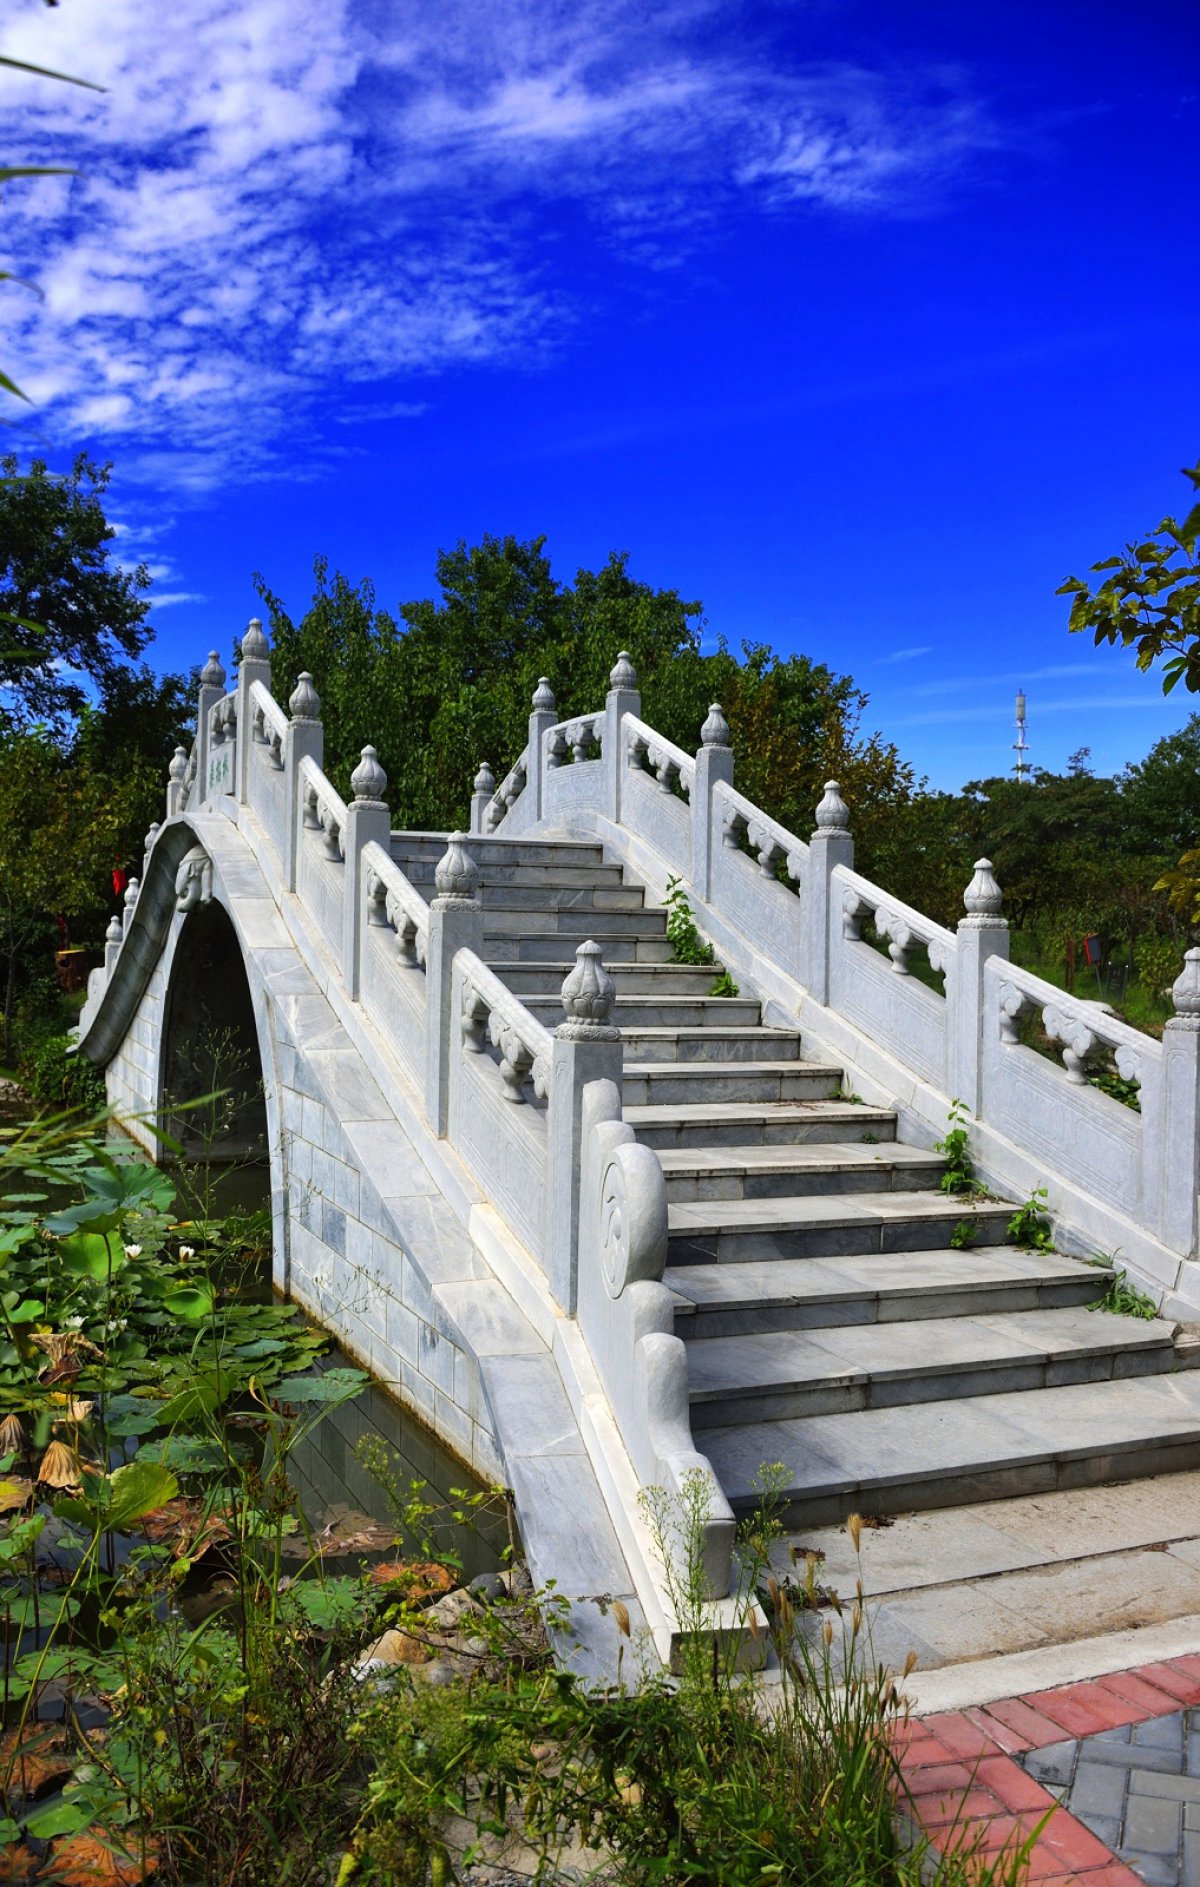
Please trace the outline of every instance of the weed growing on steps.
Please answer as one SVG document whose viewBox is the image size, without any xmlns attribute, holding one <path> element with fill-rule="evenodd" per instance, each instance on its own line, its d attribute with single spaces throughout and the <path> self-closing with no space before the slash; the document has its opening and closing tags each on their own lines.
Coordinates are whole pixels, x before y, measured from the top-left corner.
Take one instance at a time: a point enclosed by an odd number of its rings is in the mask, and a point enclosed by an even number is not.
<svg viewBox="0 0 1200 1887">
<path fill-rule="evenodd" d="M 974 1166 L 969 1144 L 969 1111 L 962 1100 L 954 1099 L 949 1110 L 947 1131 L 942 1139 L 934 1143 L 934 1150 L 944 1155 L 946 1166 L 939 1182 L 939 1190 L 948 1195 L 973 1193 L 978 1194 L 985 1190 L 975 1178 Z"/>
<path fill-rule="evenodd" d="M 1156 1299 L 1129 1282 L 1126 1270 L 1115 1265 L 1115 1254 L 1098 1254 L 1085 1262 L 1098 1267 L 1111 1267 L 1111 1274 L 1100 1297 L 1088 1306 L 1089 1310 L 1128 1316 L 1149 1321 L 1158 1316 L 1158 1307 Z"/>
<path fill-rule="evenodd" d="M 713 966 L 719 971 L 709 993 L 713 997 L 736 997 L 740 991 L 728 970 L 719 965 L 713 948 L 700 934 L 696 926 L 690 904 L 679 877 L 674 875 L 668 878 L 665 902 L 667 911 L 666 931 L 678 964 Z"/>
<path fill-rule="evenodd" d="M 978 1228 L 968 1220 L 960 1220 L 954 1225 L 949 1238 L 949 1244 L 952 1249 L 959 1250 L 969 1249 L 975 1242 L 978 1236 Z"/>
<path fill-rule="evenodd" d="M 1015 1210 L 1008 1223 L 1007 1232 L 1008 1239 L 1021 1248 L 1048 1253 L 1055 1252 L 1051 1221 L 1046 1208 L 1048 1193 L 1044 1186 L 1033 1190 L 1029 1198 Z"/>
</svg>

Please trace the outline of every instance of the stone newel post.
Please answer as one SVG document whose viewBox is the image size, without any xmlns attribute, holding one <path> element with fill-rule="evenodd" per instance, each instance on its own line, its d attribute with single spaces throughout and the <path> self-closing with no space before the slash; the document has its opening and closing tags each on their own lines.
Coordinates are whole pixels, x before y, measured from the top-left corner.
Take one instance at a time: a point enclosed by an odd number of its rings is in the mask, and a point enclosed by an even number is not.
<svg viewBox="0 0 1200 1887">
<path fill-rule="evenodd" d="M 184 787 L 188 758 L 186 750 L 181 746 L 177 746 L 168 768 L 168 778 L 166 798 L 168 819 L 175 816 L 182 810 Z"/>
<path fill-rule="evenodd" d="M 122 918 L 117 913 L 110 920 L 105 933 L 104 966 L 106 978 L 112 975 L 121 947 L 123 936 Z"/>
<path fill-rule="evenodd" d="M 216 650 L 212 650 L 201 673 L 198 695 L 196 741 L 196 797 L 198 805 L 204 803 L 208 796 L 208 759 L 210 748 L 209 716 L 212 708 L 225 694 L 226 673 Z"/>
<path fill-rule="evenodd" d="M 239 803 L 246 804 L 248 796 L 249 769 L 252 757 L 250 689 L 255 681 L 260 681 L 269 691 L 271 684 L 271 673 L 268 641 L 259 618 L 252 618 L 241 643 L 241 656 L 237 679 L 237 713 L 236 794 Z"/>
<path fill-rule="evenodd" d="M 1187 951 L 1182 972 L 1172 987 L 1175 1015 L 1163 1026 L 1163 1089 L 1162 1156 L 1158 1230 L 1163 1241 L 1172 1250 L 1189 1257 L 1197 1256 L 1197 1197 L 1200 1186 L 1200 948 Z"/>
<path fill-rule="evenodd" d="M 482 761 L 474 780 L 470 812 L 470 831 L 472 836 L 482 835 L 485 830 L 486 814 L 495 791 L 495 780 L 489 762 Z"/>
<path fill-rule="evenodd" d="M 545 1268 L 551 1294 L 564 1311 L 574 1316 L 577 1304 L 581 1173 L 583 1150 L 583 1092 L 589 1082 L 611 1080 L 620 1092 L 624 1056 L 620 1031 L 610 1020 L 616 984 L 603 966 L 600 947 L 592 940 L 578 946 L 575 966 L 562 984 L 562 1000 L 567 1019 L 556 1028 L 552 1052 L 548 1120 Z"/>
<path fill-rule="evenodd" d="M 708 901 L 711 887 L 714 820 L 712 789 L 718 781 L 732 785 L 734 765 L 729 728 L 719 703 L 713 703 L 701 730 L 701 745 L 696 755 L 694 780 L 691 795 L 691 881 L 696 897 Z M 720 829 L 716 842 L 720 844 Z"/>
<path fill-rule="evenodd" d="M 463 832 L 451 833 L 447 849 L 435 871 L 436 894 L 430 906 L 427 933 L 426 968 L 426 1116 L 436 1135 L 443 1138 L 448 1130 L 450 1058 L 458 1050 L 457 1019 L 452 1012 L 453 961 L 458 951 L 465 948 L 480 956 L 483 950 L 483 910 L 477 897 L 479 869 L 467 851 Z"/>
<path fill-rule="evenodd" d="M 544 750 L 544 735 L 558 720 L 555 700 L 546 677 L 541 677 L 533 697 L 528 729 L 527 767 L 525 795 L 532 795 L 532 816 L 539 821 L 544 815 L 544 784 L 546 769 L 546 756 Z"/>
<path fill-rule="evenodd" d="M 323 759 L 323 729 L 320 719 L 320 702 L 311 675 L 306 671 L 301 673 L 289 702 L 290 719 L 284 747 L 284 783 L 286 827 L 286 855 L 283 861 L 286 889 L 296 891 L 302 815 L 299 775 L 300 761 L 306 757 L 312 758 L 319 767 Z"/>
<path fill-rule="evenodd" d="M 834 936 L 840 933 L 841 913 L 832 896 L 832 873 L 838 865 L 853 867 L 854 847 L 849 828 L 849 813 L 836 781 L 828 781 L 816 812 L 817 826 L 810 843 L 806 889 L 807 919 L 805 934 L 808 961 L 801 966 L 801 982 L 817 1003 L 827 1005 L 830 997 L 830 959 Z"/>
<path fill-rule="evenodd" d="M 974 1116 L 980 1113 L 982 1102 L 981 1080 L 983 1047 L 984 967 L 991 955 L 1008 961 L 1010 949 L 1009 926 L 1002 914 L 1002 892 L 993 874 L 990 859 L 977 860 L 973 876 L 963 896 L 967 914 L 957 925 L 957 951 L 947 974 L 948 1050 L 947 1087 L 952 1098 L 961 1098 Z"/>
<path fill-rule="evenodd" d="M 606 696 L 602 740 L 602 757 L 604 773 L 604 811 L 617 824 L 621 823 L 623 789 L 627 759 L 622 736 L 622 719 L 628 713 L 640 718 L 641 702 L 636 673 L 627 651 L 621 651 L 610 675 L 610 687 Z"/>
<path fill-rule="evenodd" d="M 382 798 L 388 780 L 372 745 L 361 749 L 360 761 L 350 776 L 354 797 L 348 805 L 344 839 L 343 979 L 348 997 L 357 1001 L 360 984 L 362 934 L 365 921 L 365 901 L 361 860 L 363 847 L 373 840 L 387 850 L 390 842 L 390 813 Z"/>
</svg>

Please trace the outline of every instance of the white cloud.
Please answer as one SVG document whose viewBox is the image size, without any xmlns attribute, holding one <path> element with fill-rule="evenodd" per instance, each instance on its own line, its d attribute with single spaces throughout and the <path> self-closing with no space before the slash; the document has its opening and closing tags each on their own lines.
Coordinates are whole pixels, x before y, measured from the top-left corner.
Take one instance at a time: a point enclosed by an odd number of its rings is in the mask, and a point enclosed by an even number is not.
<svg viewBox="0 0 1200 1887">
<path fill-rule="evenodd" d="M 667 0 L 650 12 L 628 0 L 563 3 L 379 0 L 181 0 L 150 30 L 143 0 L 96 0 L 69 10 L 29 8 L 0 28 L 0 52 L 82 74 L 109 88 L 101 95 L 8 72 L 0 80 L 10 159 L 75 163 L 79 177 L 11 186 L 3 204 L 10 265 L 39 282 L 43 301 L 5 289 L 5 366 L 38 404 L 35 427 L 72 443 L 84 432 L 142 478 L 185 490 L 269 472 L 309 477 L 340 450 L 325 442 L 328 423 L 418 415 L 427 378 L 449 368 L 515 359 L 526 366 L 563 341 L 591 303 L 544 241 L 558 206 L 577 206 L 620 247 L 624 266 L 677 266 L 686 233 L 710 227 L 733 204 L 795 215 L 797 204 L 841 212 L 908 212 L 935 199 L 978 156 L 996 151 L 1000 136 L 964 74 L 802 65 L 789 44 L 755 43 L 729 0 Z"/>
<path fill-rule="evenodd" d="M 919 645 L 900 649 L 878 659 L 872 666 L 883 667 L 906 663 L 934 652 L 934 645 Z"/>
</svg>

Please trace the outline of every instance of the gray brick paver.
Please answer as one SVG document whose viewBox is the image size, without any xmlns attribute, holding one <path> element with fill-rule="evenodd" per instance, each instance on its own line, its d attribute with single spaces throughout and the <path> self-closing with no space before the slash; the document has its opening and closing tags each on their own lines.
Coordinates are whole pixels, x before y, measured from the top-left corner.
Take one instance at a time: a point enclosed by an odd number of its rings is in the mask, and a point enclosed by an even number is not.
<svg viewBox="0 0 1200 1887">
<path fill-rule="evenodd" d="M 1141 1877 L 1148 1887 L 1179 1887 L 1180 1863 L 1178 1855 L 1160 1854 L 1156 1855 L 1138 1854 L 1121 1848 L 1120 1855 Z"/>
<path fill-rule="evenodd" d="M 1075 1777 L 1065 1801 L 1071 1813 L 1084 1820 L 1096 1832 L 1092 1816 L 1110 1818 L 1118 1823 L 1124 1808 L 1126 1789 L 1130 1776 L 1128 1771 L 1109 1764 L 1091 1762 L 1087 1757 L 1087 1744 L 1083 1744 L 1076 1769 Z"/>
<path fill-rule="evenodd" d="M 1156 1771 L 1141 1769 L 1128 1772 L 1130 1797 L 1141 1795 L 1173 1800 L 1192 1805 L 1200 1805 L 1200 1778 L 1167 1774 Z"/>
<path fill-rule="evenodd" d="M 1030 1750 L 1024 1760 L 1028 1773 L 1043 1784 L 1064 1787 L 1070 1784 L 1078 1751 L 1080 1746 L 1076 1741 L 1070 1740 Z"/>
<path fill-rule="evenodd" d="M 1186 1828 L 1186 1809 L 1185 1812 L 1185 1832 L 1183 1838 L 1183 1846 L 1181 1880 L 1181 1887 L 1200 1887 L 1200 1832 L 1189 1832 Z"/>
<path fill-rule="evenodd" d="M 1124 1855 L 1164 1855 L 1178 1852 L 1181 1846 L 1182 1812 L 1180 1803 L 1131 1793 L 1126 1809 L 1123 1849 Z"/>
<path fill-rule="evenodd" d="M 1139 1748 L 1167 1749 L 1178 1754 L 1182 1764 L 1184 1736 L 1184 1712 L 1179 1712 L 1163 1717 L 1150 1719 L 1132 1727 L 1131 1744 Z"/>
</svg>

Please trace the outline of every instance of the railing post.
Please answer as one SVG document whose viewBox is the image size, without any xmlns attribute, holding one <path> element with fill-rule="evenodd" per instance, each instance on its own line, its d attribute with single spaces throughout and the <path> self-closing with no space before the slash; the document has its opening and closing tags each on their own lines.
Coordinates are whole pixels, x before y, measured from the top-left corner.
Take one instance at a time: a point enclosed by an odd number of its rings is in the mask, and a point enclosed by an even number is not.
<svg viewBox="0 0 1200 1887">
<path fill-rule="evenodd" d="M 168 768 L 168 779 L 166 795 L 167 818 L 174 817 L 181 811 L 188 757 L 186 750 L 181 746 L 177 746 Z"/>
<path fill-rule="evenodd" d="M 1197 1254 L 1197 1199 L 1200 1188 L 1200 948 L 1187 950 L 1182 972 L 1171 989 L 1176 1014 L 1165 1024 L 1162 1038 L 1163 1060 L 1163 1100 L 1159 1230 L 1163 1242 L 1173 1251 L 1190 1258 Z"/>
<path fill-rule="evenodd" d="M 106 979 L 112 976 L 120 950 L 123 938 L 123 928 L 122 919 L 119 914 L 114 914 L 110 920 L 105 933 L 104 968 Z"/>
<path fill-rule="evenodd" d="M 729 729 L 720 704 L 714 702 L 701 729 L 701 745 L 697 751 L 690 802 L 691 824 L 691 881 L 696 897 L 707 901 L 711 891 L 714 817 L 713 788 L 717 782 L 733 785 L 734 762 Z M 715 843 L 721 844 L 719 832 Z"/>
<path fill-rule="evenodd" d="M 555 700 L 547 678 L 543 676 L 539 680 L 533 699 L 528 726 L 527 767 L 525 794 L 533 794 L 533 816 L 535 821 L 542 819 L 544 812 L 544 781 L 546 769 L 543 738 L 548 729 L 555 725 L 557 716 Z"/>
<path fill-rule="evenodd" d="M 617 824 L 621 823 L 624 776 L 627 762 L 622 732 L 623 717 L 628 714 L 641 718 L 641 700 L 635 671 L 627 651 L 621 651 L 610 675 L 610 687 L 606 696 L 602 745 L 602 763 L 604 771 L 604 811 Z"/>
<path fill-rule="evenodd" d="M 259 618 L 253 618 L 241 643 L 241 658 L 238 669 L 237 694 L 236 797 L 241 804 L 247 803 L 249 787 L 249 770 L 252 759 L 252 711 L 250 703 L 250 691 L 254 681 L 261 681 L 269 691 L 271 684 L 271 674 L 268 641 Z"/>
<path fill-rule="evenodd" d="M 285 855 L 283 862 L 286 890 L 294 892 L 297 886 L 298 860 L 302 826 L 302 807 L 300 801 L 299 771 L 302 758 L 312 758 L 319 767 L 323 759 L 323 729 L 320 719 L 320 702 L 310 674 L 306 670 L 300 676 L 289 702 L 290 720 L 284 745 Z"/>
<path fill-rule="evenodd" d="M 836 866 L 853 867 L 854 847 L 849 828 L 849 813 L 836 781 L 826 781 L 824 795 L 816 810 L 817 827 L 811 839 L 804 894 L 808 914 L 803 933 L 807 944 L 807 961 L 801 965 L 801 983 L 817 1003 L 827 1005 L 830 992 L 830 962 L 835 927 L 840 929 L 841 911 L 834 908 L 831 880 Z"/>
<path fill-rule="evenodd" d="M 982 1105 L 982 1068 L 985 965 L 989 956 L 1009 960 L 1010 942 L 1008 922 L 1001 914 L 1002 894 L 988 859 L 982 858 L 975 863 L 974 874 L 963 896 L 967 915 L 958 921 L 955 959 L 947 971 L 947 1090 L 952 1097 L 963 1099 L 972 1114 L 978 1116 Z"/>
<path fill-rule="evenodd" d="M 547 1194 L 545 1242 L 545 1270 L 551 1294 L 563 1310 L 574 1316 L 577 1307 L 581 1180 L 583 1157 L 583 1092 L 590 1081 L 611 1080 L 620 1094 L 624 1053 L 619 1029 L 609 1022 L 616 984 L 603 967 L 599 945 L 589 940 L 577 948 L 575 966 L 562 984 L 562 999 L 567 1020 L 556 1028 L 552 1050 L 547 1131 Z"/>
<path fill-rule="evenodd" d="M 212 650 L 201 673 L 197 709 L 196 746 L 196 791 L 197 805 L 206 802 L 208 795 L 208 760 L 210 741 L 209 717 L 212 708 L 225 693 L 226 673 L 216 650 Z"/>
<path fill-rule="evenodd" d="M 465 948 L 480 956 L 483 949 L 483 910 L 476 896 L 479 880 L 478 868 L 466 848 L 464 833 L 451 833 L 447 849 L 435 871 L 435 896 L 429 908 L 426 953 L 426 1116 L 436 1135 L 443 1138 L 448 1128 L 451 1057 L 459 1051 L 458 1019 L 452 1013 L 453 962 L 458 951 Z"/>
<path fill-rule="evenodd" d="M 382 798 L 388 780 L 372 745 L 361 749 L 360 761 L 350 776 L 354 797 L 348 804 L 344 840 L 343 980 L 347 995 L 353 1000 L 359 999 L 362 941 L 365 902 L 361 861 L 363 847 L 373 840 L 389 851 L 391 825 L 390 812 Z"/>
<path fill-rule="evenodd" d="M 473 837 L 484 834 L 486 814 L 495 792 L 495 781 L 489 762 L 483 761 L 480 766 L 474 780 L 470 809 L 470 832 Z"/>
</svg>

